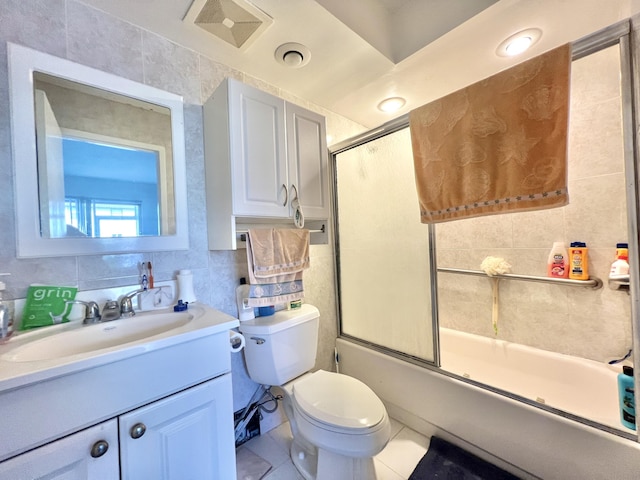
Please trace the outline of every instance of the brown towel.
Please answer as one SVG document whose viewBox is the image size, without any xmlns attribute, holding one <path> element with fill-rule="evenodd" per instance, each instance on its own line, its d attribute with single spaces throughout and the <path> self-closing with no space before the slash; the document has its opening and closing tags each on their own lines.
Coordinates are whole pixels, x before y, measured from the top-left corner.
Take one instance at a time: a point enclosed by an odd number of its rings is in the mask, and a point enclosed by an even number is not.
<svg viewBox="0 0 640 480">
<path fill-rule="evenodd" d="M 302 279 L 302 271 L 310 266 L 309 247 L 309 230 L 297 229 L 249 229 L 247 237 L 247 255 L 250 289 L 248 301 L 248 306 L 267 306 L 302 299 L 304 295 Z"/>
<path fill-rule="evenodd" d="M 566 162 L 571 54 L 570 45 L 565 45 L 412 111 L 409 115 L 416 179 L 422 223 L 438 223 L 462 218 L 563 206 L 568 203 Z"/>
</svg>

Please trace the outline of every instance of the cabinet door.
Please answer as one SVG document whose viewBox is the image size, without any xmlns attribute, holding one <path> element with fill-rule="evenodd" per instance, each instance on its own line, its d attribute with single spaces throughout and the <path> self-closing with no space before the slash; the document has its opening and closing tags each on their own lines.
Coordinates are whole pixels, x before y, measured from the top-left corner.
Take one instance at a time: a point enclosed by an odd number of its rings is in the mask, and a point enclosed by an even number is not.
<svg viewBox="0 0 640 480">
<path fill-rule="evenodd" d="M 235 215 L 246 216 L 289 217 L 288 197 L 288 180 L 285 135 L 285 101 L 238 82 L 229 82 L 230 157 L 233 183 L 233 211 Z"/>
<path fill-rule="evenodd" d="M 328 153 L 327 149 L 325 119 L 320 115 L 295 105 L 286 103 L 287 146 L 289 167 L 289 177 L 290 201 L 297 191 L 304 215 L 308 218 L 326 219 L 329 215 L 330 205 L 328 190 Z"/>
<path fill-rule="evenodd" d="M 0 463 L 0 479 L 5 480 L 114 480 L 119 479 L 118 439 L 117 420 L 111 420 L 50 443 Z"/>
<path fill-rule="evenodd" d="M 151 479 L 156 480 L 197 480 L 236 479 L 232 396 L 230 373 L 131 412 L 120 417 L 121 472 L 123 480 Z"/>
</svg>

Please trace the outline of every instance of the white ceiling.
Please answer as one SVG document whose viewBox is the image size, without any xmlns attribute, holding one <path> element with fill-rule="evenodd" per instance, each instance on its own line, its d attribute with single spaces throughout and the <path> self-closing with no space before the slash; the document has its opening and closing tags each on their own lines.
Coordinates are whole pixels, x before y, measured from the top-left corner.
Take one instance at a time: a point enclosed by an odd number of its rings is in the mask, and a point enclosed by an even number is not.
<svg viewBox="0 0 640 480">
<path fill-rule="evenodd" d="M 370 128 L 376 127 L 410 110 L 554 47 L 577 39 L 640 12 L 640 0 L 472 0 L 251 0 L 252 4 L 272 18 L 273 22 L 244 48 L 239 49 L 219 39 L 191 22 L 183 20 L 193 0 L 81 0 L 86 3 L 165 37 L 215 60 L 254 76 Z M 500 42 L 513 33 L 532 27 L 540 28 L 543 32 L 541 39 L 529 52 L 517 59 L 498 57 L 495 51 Z M 274 59 L 276 47 L 288 42 L 297 42 L 310 48 L 311 56 L 308 65 L 295 69 L 286 67 Z M 388 96 L 403 96 L 408 104 L 399 112 L 388 114 L 376 110 L 377 104 Z"/>
</svg>

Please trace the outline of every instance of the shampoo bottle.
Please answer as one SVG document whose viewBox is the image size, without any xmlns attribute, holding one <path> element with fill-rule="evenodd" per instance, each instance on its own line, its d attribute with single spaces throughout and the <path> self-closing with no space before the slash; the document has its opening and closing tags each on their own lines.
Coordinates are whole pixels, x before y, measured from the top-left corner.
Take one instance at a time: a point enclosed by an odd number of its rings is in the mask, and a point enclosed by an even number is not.
<svg viewBox="0 0 640 480">
<path fill-rule="evenodd" d="M 254 308 L 247 305 L 247 301 L 249 296 L 250 285 L 246 284 L 246 280 L 244 277 L 240 279 L 240 285 L 236 289 L 236 298 L 238 313 L 238 319 L 241 321 L 245 321 L 250 320 L 255 318 L 254 312 Z"/>
<path fill-rule="evenodd" d="M 628 244 L 624 243 L 618 243 L 616 246 L 616 259 L 611 266 L 609 278 L 614 279 L 618 279 L 626 277 L 629 275 L 628 252 Z"/>
<path fill-rule="evenodd" d="M 589 280 L 588 265 L 588 250 L 585 243 L 581 242 L 572 242 L 569 251 L 569 278 L 576 280 Z"/>
<path fill-rule="evenodd" d="M 567 251 L 563 242 L 554 242 L 550 253 L 549 254 L 547 268 L 547 276 L 554 278 L 568 278 L 569 274 L 569 268 Z"/>
<path fill-rule="evenodd" d="M 633 368 L 629 366 L 623 366 L 623 372 L 618 375 L 618 391 L 621 423 L 625 426 L 636 431 L 635 416 L 635 392 L 634 394 L 635 385 L 633 373 Z"/>
</svg>

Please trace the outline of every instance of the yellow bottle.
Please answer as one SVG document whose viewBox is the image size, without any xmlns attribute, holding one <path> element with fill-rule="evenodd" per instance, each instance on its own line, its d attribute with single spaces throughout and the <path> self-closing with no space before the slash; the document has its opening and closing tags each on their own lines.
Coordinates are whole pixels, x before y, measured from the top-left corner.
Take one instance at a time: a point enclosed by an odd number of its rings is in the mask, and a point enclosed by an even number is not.
<svg viewBox="0 0 640 480">
<path fill-rule="evenodd" d="M 588 249 L 585 243 L 581 242 L 573 242 L 570 244 L 569 255 L 569 278 L 576 280 L 589 280 L 588 263 Z"/>
</svg>

